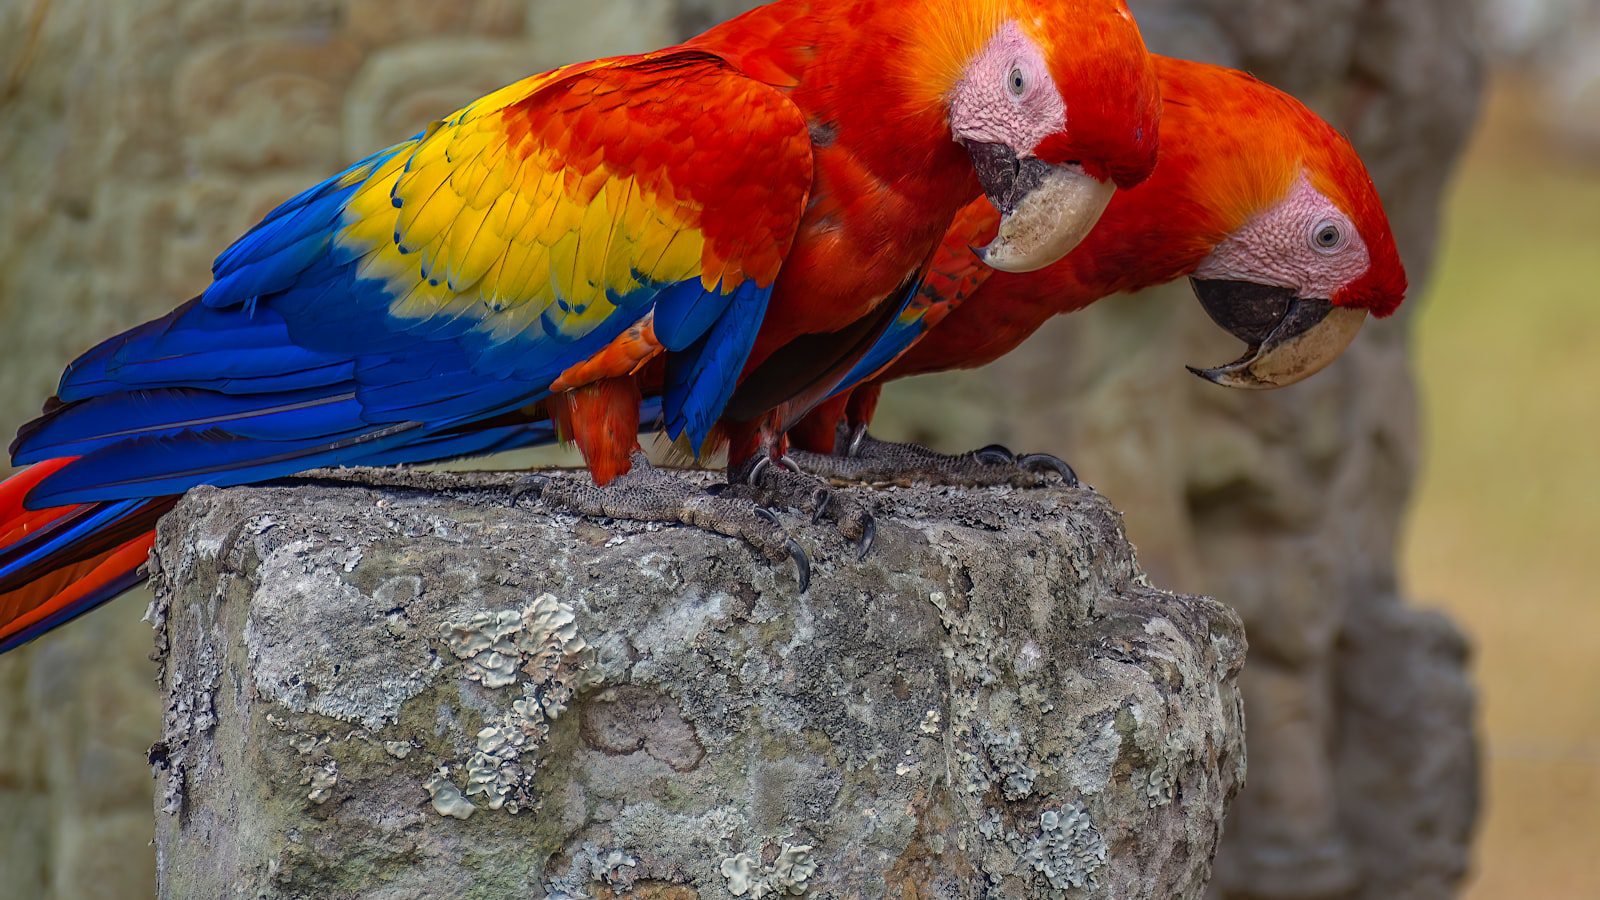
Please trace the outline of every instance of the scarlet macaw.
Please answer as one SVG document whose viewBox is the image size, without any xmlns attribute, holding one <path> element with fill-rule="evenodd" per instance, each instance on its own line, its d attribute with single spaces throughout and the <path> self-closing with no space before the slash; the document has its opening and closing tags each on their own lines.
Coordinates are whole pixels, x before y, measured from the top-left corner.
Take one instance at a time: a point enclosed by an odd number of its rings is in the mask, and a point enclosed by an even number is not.
<svg viewBox="0 0 1600 900">
<path fill-rule="evenodd" d="M 1095 230 L 1070 256 L 1040 271 L 1021 275 L 996 272 L 978 264 L 969 250 L 997 227 L 992 211 L 971 204 L 958 215 L 918 296 L 834 395 L 790 432 L 806 470 L 839 478 L 928 478 L 959 483 L 1033 482 L 1054 470 L 1072 480 L 1071 468 L 1043 454 L 1019 461 L 1001 447 L 957 457 L 876 442 L 865 434 L 885 382 L 920 374 L 981 367 L 1012 351 L 1051 317 L 1080 310 L 1105 297 L 1191 277 L 1198 299 L 1216 323 L 1249 345 L 1248 353 L 1232 365 L 1191 371 L 1222 386 L 1250 389 L 1282 387 L 1311 376 L 1334 361 L 1355 337 L 1367 316 L 1389 317 L 1405 299 L 1408 280 L 1383 206 L 1369 173 L 1346 138 L 1294 98 L 1235 70 L 1157 56 L 1164 106 L 1161 162 L 1147 183 L 1115 197 Z"/>
<path fill-rule="evenodd" d="M 700 449 L 726 411 L 734 469 L 781 449 L 779 426 L 828 393 L 909 297 L 956 211 L 984 191 L 1005 214 L 987 263 L 1017 272 L 1054 262 L 1088 232 L 1115 188 L 1139 183 L 1155 165 L 1160 105 L 1152 64 L 1124 0 L 779 0 L 661 52 L 570 65 L 503 88 L 288 201 L 216 259 L 211 287 L 169 315 L 106 341 L 70 365 L 43 416 L 22 429 L 11 455 L 29 468 L 0 489 L 0 651 L 62 623 L 138 576 L 126 567 L 149 543 L 148 524 L 190 486 L 246 484 L 332 464 L 423 458 L 446 435 L 547 400 L 604 485 L 634 465 L 641 367 L 656 363 L 666 433 Z M 732 501 L 720 501 L 724 527 L 778 559 L 787 549 L 781 531 Z M 652 501 L 629 508 L 638 517 L 693 519 L 680 485 L 656 483 Z M 617 514 L 604 494 L 568 499 Z"/>
</svg>

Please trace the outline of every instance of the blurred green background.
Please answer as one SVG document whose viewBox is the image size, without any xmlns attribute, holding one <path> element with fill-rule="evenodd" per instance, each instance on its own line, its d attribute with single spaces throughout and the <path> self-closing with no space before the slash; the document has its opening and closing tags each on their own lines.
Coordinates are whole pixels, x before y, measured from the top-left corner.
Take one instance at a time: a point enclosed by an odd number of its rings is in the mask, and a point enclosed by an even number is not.
<svg viewBox="0 0 1600 900">
<path fill-rule="evenodd" d="M 1407 533 L 1404 572 L 1416 596 L 1447 608 L 1466 627 L 1476 649 L 1487 768 L 1487 802 L 1470 896 L 1477 898 L 1600 898 L 1600 152 L 1551 123 L 1541 85 L 1526 73 L 1508 72 L 1496 78 L 1480 130 L 1448 201 L 1439 269 L 1414 330 L 1415 361 L 1423 385 L 1426 456 Z"/>
</svg>

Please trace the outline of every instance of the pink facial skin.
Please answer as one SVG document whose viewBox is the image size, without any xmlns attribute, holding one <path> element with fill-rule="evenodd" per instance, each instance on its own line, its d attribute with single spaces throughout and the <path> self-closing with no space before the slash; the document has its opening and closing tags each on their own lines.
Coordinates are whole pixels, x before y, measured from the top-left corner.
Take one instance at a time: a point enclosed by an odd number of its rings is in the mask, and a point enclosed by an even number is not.
<svg viewBox="0 0 1600 900">
<path fill-rule="evenodd" d="M 1195 277 L 1209 281 L 1245 281 L 1293 289 L 1300 298 L 1329 300 L 1364 274 L 1371 263 L 1367 247 L 1351 220 L 1331 201 L 1316 190 L 1303 174 L 1284 200 L 1225 238 L 1195 272 Z M 1336 233 L 1338 241 L 1330 242 L 1326 238 Z"/>
<path fill-rule="evenodd" d="M 1006 23 L 974 61 L 956 90 L 951 107 L 951 126 L 956 141 L 997 144 L 1009 147 L 1020 157 L 1029 157 L 1044 139 L 1066 128 L 1067 109 L 1037 47 L 1014 22 Z"/>
</svg>

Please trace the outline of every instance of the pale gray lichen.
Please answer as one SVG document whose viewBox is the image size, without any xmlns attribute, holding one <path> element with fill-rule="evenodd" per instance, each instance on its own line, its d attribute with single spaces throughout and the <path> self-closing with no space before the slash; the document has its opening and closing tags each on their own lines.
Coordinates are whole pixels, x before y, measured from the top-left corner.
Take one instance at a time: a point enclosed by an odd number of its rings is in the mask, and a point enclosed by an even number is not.
<svg viewBox="0 0 1600 900">
<path fill-rule="evenodd" d="M 476 749 L 464 766 L 468 777 L 463 797 L 480 798 L 487 808 L 515 814 L 526 804 L 535 766 L 524 762 L 524 754 L 545 742 L 551 723 L 566 710 L 576 692 L 590 685 L 594 651 L 577 633 L 576 614 L 572 607 L 545 592 L 523 611 L 480 612 L 444 623 L 440 635 L 455 656 L 465 661 L 466 678 L 495 689 L 521 682 L 522 696 L 511 703 L 511 709 L 485 726 L 476 734 Z"/>
<path fill-rule="evenodd" d="M 329 799 L 338 781 L 338 766 L 335 760 L 329 759 L 318 765 L 308 765 L 302 772 L 301 784 L 311 786 L 306 798 L 314 804 L 321 805 Z"/>
<path fill-rule="evenodd" d="M 465 661 L 465 677 L 491 688 L 503 687 L 516 682 L 516 668 L 520 660 L 520 652 L 515 642 L 522 632 L 522 615 L 514 610 L 504 610 L 497 612 L 480 612 L 465 619 L 446 622 L 441 628 L 441 636 L 455 656 Z"/>
<path fill-rule="evenodd" d="M 1070 754 L 1071 763 L 1064 768 L 1073 788 L 1080 796 L 1091 796 L 1101 793 L 1111 784 L 1116 763 L 1121 753 L 1123 738 L 1117 729 L 1114 717 L 1107 716 L 1097 724 L 1091 723 L 1092 731 L 1081 732 L 1073 738 Z"/>
<path fill-rule="evenodd" d="M 1150 769 L 1145 773 L 1146 791 L 1149 808 L 1154 809 L 1172 802 L 1176 794 L 1176 782 L 1190 755 L 1189 747 L 1175 737 L 1168 737 L 1154 754 L 1146 754 L 1150 759 Z"/>
<path fill-rule="evenodd" d="M 610 889 L 612 894 L 627 894 L 633 890 L 635 882 L 634 870 L 638 867 L 639 858 L 619 849 L 602 850 L 594 844 L 585 842 L 574 854 L 566 875 L 545 881 L 544 888 L 549 900 L 590 900 L 593 896 L 589 889 L 598 884 Z"/>
<path fill-rule="evenodd" d="M 516 764 L 528 739 L 521 729 L 508 724 L 486 726 L 477 734 L 477 750 L 467 763 L 467 786 L 465 793 L 468 797 L 483 796 L 489 809 L 498 810 L 504 808 L 513 815 L 520 810 L 520 804 L 515 795 L 524 773 Z"/>
<path fill-rule="evenodd" d="M 449 780 L 447 768 L 441 767 L 423 786 L 428 793 L 433 807 L 441 816 L 449 816 L 464 820 L 469 818 L 478 808 L 464 797 L 459 789 Z"/>
<path fill-rule="evenodd" d="M 161 792 L 162 812 L 175 815 L 182 810 L 189 781 L 191 764 L 198 765 L 202 775 L 207 765 L 207 757 L 193 757 L 190 751 L 200 738 L 218 725 L 213 696 L 221 677 L 221 664 L 212 645 L 204 642 L 191 653 L 184 670 L 172 671 L 168 677 L 167 707 L 163 714 L 162 743 L 166 758 L 165 766 L 166 780 Z"/>
<path fill-rule="evenodd" d="M 1029 750 L 1014 726 L 1003 732 L 985 724 L 978 730 L 978 737 L 990 764 L 989 780 L 999 784 L 1006 799 L 1012 802 L 1025 799 L 1032 794 L 1039 773 L 1029 762 Z"/>
<path fill-rule="evenodd" d="M 919 761 L 915 758 L 913 750 L 908 749 L 904 752 L 905 760 L 897 764 L 895 770 L 896 775 L 902 777 L 919 773 Z"/>
<path fill-rule="evenodd" d="M 1042 877 L 1053 891 L 1052 896 L 1063 897 L 1068 888 L 1095 888 L 1094 873 L 1106 864 L 1108 849 L 1100 832 L 1094 825 L 1087 810 L 1081 803 L 1073 802 L 1059 811 L 1046 811 L 1040 815 L 1040 833 L 1032 839 L 1022 857 L 1023 861 Z"/>
<path fill-rule="evenodd" d="M 736 897 L 749 897 L 753 900 L 760 900 L 765 897 L 802 896 L 809 892 L 808 880 L 817 870 L 817 863 L 811 858 L 812 845 L 792 845 L 784 843 L 773 863 L 763 866 L 757 858 L 741 853 L 723 860 L 720 867 L 730 893 Z"/>
</svg>

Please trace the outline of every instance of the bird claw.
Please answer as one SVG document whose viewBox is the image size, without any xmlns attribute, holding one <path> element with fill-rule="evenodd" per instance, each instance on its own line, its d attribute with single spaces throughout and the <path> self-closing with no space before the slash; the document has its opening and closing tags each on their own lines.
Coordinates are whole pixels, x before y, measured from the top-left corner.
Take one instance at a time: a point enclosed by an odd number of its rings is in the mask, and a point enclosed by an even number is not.
<svg viewBox="0 0 1600 900">
<path fill-rule="evenodd" d="M 853 430 L 845 447 L 842 455 L 848 458 L 854 458 L 859 456 L 863 446 L 868 437 L 868 428 L 864 425 L 858 425 Z"/>
<path fill-rule="evenodd" d="M 1018 463 L 1017 455 L 1004 445 L 993 444 L 973 452 L 973 457 L 978 461 L 987 465 L 1001 466 L 1006 465 L 1014 465 Z"/>
<path fill-rule="evenodd" d="M 824 521 L 833 501 L 833 492 L 824 486 L 816 490 L 812 496 L 814 509 L 811 519 L 812 524 L 819 524 Z"/>
<path fill-rule="evenodd" d="M 796 568 L 796 575 L 800 595 L 808 592 L 811 576 L 811 568 L 809 558 L 805 551 L 793 537 L 786 536 L 785 547 Z M 756 507 L 755 514 L 759 517 L 780 528 L 781 524 L 775 512 L 764 507 Z"/>
<path fill-rule="evenodd" d="M 796 574 L 799 594 L 803 595 L 808 592 L 811 578 L 809 559 L 801 546 L 791 537 L 786 543 L 796 567 Z"/>
<path fill-rule="evenodd" d="M 762 476 L 765 472 L 772 464 L 771 457 L 763 456 L 754 462 L 746 474 L 743 480 L 745 484 L 751 487 L 755 487 L 759 486 Z"/>
<path fill-rule="evenodd" d="M 1067 487 L 1077 487 L 1081 482 L 1072 466 L 1060 458 L 1050 454 L 1037 453 L 1028 455 L 1016 460 L 1016 465 L 1027 471 L 1042 475 L 1054 473 L 1060 477 Z"/>
<path fill-rule="evenodd" d="M 542 473 L 534 472 L 527 472 L 511 490 L 510 498 L 513 505 L 520 503 L 524 498 L 531 498 L 536 500 L 542 497 L 551 479 Z"/>
<path fill-rule="evenodd" d="M 857 562 L 864 561 L 870 553 L 874 545 L 877 532 L 875 518 L 868 515 L 862 525 L 862 535 L 858 543 Z"/>
</svg>

